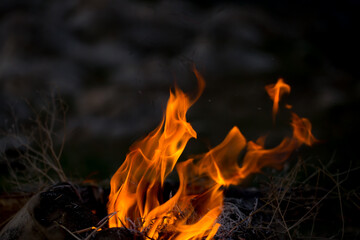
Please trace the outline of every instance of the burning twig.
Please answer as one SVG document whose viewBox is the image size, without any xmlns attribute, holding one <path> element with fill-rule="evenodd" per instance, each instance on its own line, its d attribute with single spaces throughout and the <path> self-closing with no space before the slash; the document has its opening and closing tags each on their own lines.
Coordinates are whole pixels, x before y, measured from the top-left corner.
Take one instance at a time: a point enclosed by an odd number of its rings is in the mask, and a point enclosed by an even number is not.
<svg viewBox="0 0 360 240">
<path fill-rule="evenodd" d="M 126 218 L 129 223 L 130 223 L 134 230 L 135 229 L 137 228 L 135 224 L 130 218 Z M 126 226 L 123 224 L 122 222 L 123 226 Z"/>
<path fill-rule="evenodd" d="M 75 231 L 74 233 L 78 234 L 90 231 L 94 230 L 94 227 L 89 227 L 87 228 Z"/>
<path fill-rule="evenodd" d="M 92 236 L 98 231 L 108 222 L 110 218 L 114 216 L 117 212 L 112 212 L 114 213 L 109 214 L 101 220 L 100 220 L 98 224 L 101 224 L 95 228 L 84 240 L 89 240 L 91 237 Z"/>
</svg>

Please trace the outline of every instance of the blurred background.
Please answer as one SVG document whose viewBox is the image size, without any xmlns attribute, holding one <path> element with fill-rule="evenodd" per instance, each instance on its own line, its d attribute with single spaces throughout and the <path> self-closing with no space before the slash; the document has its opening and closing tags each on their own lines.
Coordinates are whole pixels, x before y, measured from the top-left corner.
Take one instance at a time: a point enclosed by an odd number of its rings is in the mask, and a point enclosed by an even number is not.
<svg viewBox="0 0 360 240">
<path fill-rule="evenodd" d="M 322 142 L 311 149 L 305 148 L 303 155 L 321 159 L 324 163 L 334 159 L 333 169 L 345 170 L 360 165 L 357 152 L 359 128 L 360 90 L 358 59 L 359 38 L 355 35 L 359 1 L 352 0 L 338 1 L 220 1 L 183 1 L 177 0 L 159 1 L 87 0 L 0 0 L 0 129 L 6 132 L 17 123 L 26 122 L 33 113 L 27 102 L 35 109 L 40 108 L 53 95 L 61 97 L 67 105 L 66 124 L 66 140 L 61 162 L 67 175 L 74 178 L 100 180 L 109 179 L 124 159 L 130 145 L 137 139 L 145 135 L 157 126 L 161 119 L 171 87 L 176 83 L 186 92 L 196 92 L 197 84 L 191 69 L 193 63 L 203 75 L 207 85 L 204 94 L 188 113 L 188 119 L 198 133 L 198 142 L 191 140 L 184 155 L 198 153 L 220 143 L 232 126 L 237 125 L 248 140 L 256 140 L 260 135 L 269 134 L 269 146 L 275 146 L 285 134 L 289 134 L 289 111 L 282 107 L 275 127 L 272 122 L 272 103 L 264 89 L 265 84 L 275 83 L 280 76 L 292 87 L 292 93 L 283 100 L 282 106 L 286 103 L 293 105 L 293 112 L 312 121 L 314 135 Z M 5 134 L 0 138 L 0 151 L 5 152 L 17 147 Z M 5 161 L 0 160 L 2 175 L 7 176 Z"/>
</svg>

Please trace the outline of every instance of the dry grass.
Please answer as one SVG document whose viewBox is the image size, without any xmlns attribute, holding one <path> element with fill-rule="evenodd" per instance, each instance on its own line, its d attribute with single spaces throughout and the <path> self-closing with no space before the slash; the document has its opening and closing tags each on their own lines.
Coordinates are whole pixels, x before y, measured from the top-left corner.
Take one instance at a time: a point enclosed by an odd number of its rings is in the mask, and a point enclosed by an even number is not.
<svg viewBox="0 0 360 240">
<path fill-rule="evenodd" d="M 240 203 L 225 203 L 223 212 L 218 220 L 222 225 L 217 234 L 217 239 L 344 239 L 346 232 L 346 225 L 344 213 L 344 199 L 353 206 L 353 211 L 358 213 L 359 207 L 357 204 L 359 197 L 356 190 L 348 190 L 343 187 L 343 183 L 348 180 L 349 174 L 360 169 L 349 167 L 349 171 L 332 173 L 328 170 L 333 161 L 329 161 L 326 165 L 319 160 L 315 163 L 310 162 L 313 160 L 302 161 L 300 158 L 296 165 L 287 172 L 283 172 L 280 176 L 267 178 L 267 183 L 260 189 L 263 193 L 263 197 L 253 199 L 254 205 L 253 210 L 248 209 L 244 211 L 242 206 L 241 199 L 236 200 Z M 359 233 L 349 233 L 354 235 Z M 334 202 L 337 203 L 334 207 Z"/>
<path fill-rule="evenodd" d="M 225 198 L 222 212 L 217 221 L 221 225 L 214 239 L 225 240 L 240 239 L 346 239 L 346 225 L 344 213 L 344 200 L 353 205 L 356 211 L 360 210 L 357 204 L 359 197 L 355 191 L 345 189 L 343 185 L 348 179 L 351 173 L 360 169 L 350 167 L 348 171 L 332 173 L 329 169 L 333 163 L 333 159 L 325 165 L 319 160 L 309 159 L 305 161 L 299 158 L 295 165 L 282 173 L 270 174 L 264 178 L 266 183 L 256 190 L 260 192 L 261 197 L 239 198 Z M 128 219 L 130 226 L 127 230 L 148 239 L 146 235 L 146 229 L 140 232 L 143 223 L 141 219 L 134 221 Z M 158 230 L 160 238 L 164 239 L 172 234 L 171 227 L 166 226 L 166 220 L 164 219 L 164 224 L 160 226 Z M 337 227 L 324 231 L 329 222 L 334 222 Z M 184 211 L 176 207 L 172 210 L 180 217 Z M 329 213 L 332 218 L 324 220 L 324 212 Z M 335 200 L 336 206 L 332 205 Z"/>
<path fill-rule="evenodd" d="M 36 107 L 28 101 L 27 105 L 33 115 L 28 119 L 19 121 L 13 112 L 13 124 L 6 130 L 1 131 L 2 138 L 6 139 L 8 143 L 4 151 L 1 151 L 0 156 L 7 164 L 9 171 L 9 177 L 6 179 L 12 187 L 16 186 L 16 190 L 21 191 L 37 190 L 50 184 L 54 184 L 60 181 L 66 181 L 67 179 L 60 162 L 61 156 L 64 148 L 65 140 L 65 122 L 67 107 L 61 99 L 54 96 L 44 100 Z"/>
</svg>

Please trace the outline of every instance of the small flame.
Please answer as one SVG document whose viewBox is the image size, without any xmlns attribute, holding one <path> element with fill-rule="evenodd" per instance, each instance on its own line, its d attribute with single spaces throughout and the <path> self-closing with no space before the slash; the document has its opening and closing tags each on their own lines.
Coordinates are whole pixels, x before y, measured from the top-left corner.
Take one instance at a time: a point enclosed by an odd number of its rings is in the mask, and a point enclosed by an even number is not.
<svg viewBox="0 0 360 240">
<path fill-rule="evenodd" d="M 280 99 L 284 93 L 285 93 L 289 94 L 291 90 L 290 86 L 284 82 L 285 81 L 281 78 L 279 78 L 276 84 L 270 84 L 266 86 L 265 87 L 266 90 L 271 99 L 272 101 L 273 99 L 273 122 L 275 122 L 277 111 L 278 113 L 279 103 Z M 291 105 L 286 105 L 287 108 L 291 108 Z"/>
<path fill-rule="evenodd" d="M 312 126 L 309 120 L 305 118 L 300 118 L 297 114 L 293 113 L 292 114 L 292 120 L 291 124 L 293 128 L 293 134 L 296 139 L 301 143 L 303 143 L 309 146 L 313 145 L 315 143 L 319 141 L 313 136 L 311 131 L 312 127 Z"/>
<path fill-rule="evenodd" d="M 204 79 L 194 67 L 194 72 L 198 80 L 199 90 L 193 99 L 176 87 L 170 95 L 164 117 L 159 126 L 143 139 L 133 144 L 124 162 L 111 179 L 111 190 L 108 205 L 108 213 L 117 213 L 109 221 L 109 227 L 134 227 L 134 222 L 140 222 L 136 228 L 141 231 L 146 232 L 147 237 L 154 239 L 176 239 L 180 240 L 193 239 L 212 239 L 220 226 L 216 221 L 221 212 L 223 204 L 223 188 L 232 184 L 238 184 L 250 174 L 258 172 L 265 166 L 269 166 L 279 169 L 292 152 L 303 144 L 312 145 L 316 140 L 311 133 L 311 124 L 307 119 L 292 115 L 293 136 L 284 138 L 279 145 L 271 149 L 264 149 L 265 138 L 259 138 L 257 142 L 247 141 L 240 131 L 236 126 L 231 129 L 223 141 L 217 146 L 211 149 L 206 153 L 176 164 L 190 138 L 197 138 L 197 134 L 186 118 L 186 112 L 196 100 L 200 97 L 205 85 Z M 176 166 L 180 183 L 177 192 L 169 200 L 165 201 L 160 197 L 165 179 Z M 278 102 L 281 95 L 285 92 L 290 92 L 290 86 L 279 79 L 278 83 L 267 87 L 267 91 L 274 102 L 273 112 L 275 117 L 278 108 Z M 239 155 L 246 150 L 241 168 L 238 164 Z"/>
</svg>

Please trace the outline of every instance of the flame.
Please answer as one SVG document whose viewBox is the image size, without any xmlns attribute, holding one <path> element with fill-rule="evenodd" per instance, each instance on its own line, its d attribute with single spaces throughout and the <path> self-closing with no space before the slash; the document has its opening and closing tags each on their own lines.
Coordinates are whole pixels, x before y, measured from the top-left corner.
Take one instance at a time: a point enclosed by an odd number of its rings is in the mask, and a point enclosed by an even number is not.
<svg viewBox="0 0 360 240">
<path fill-rule="evenodd" d="M 300 118 L 297 114 L 293 113 L 292 114 L 292 120 L 291 125 L 293 128 L 293 132 L 294 138 L 295 138 L 301 143 L 303 143 L 309 146 L 313 145 L 315 143 L 319 141 L 313 136 L 311 131 L 312 127 L 312 126 L 309 120 L 305 118 Z"/>
<path fill-rule="evenodd" d="M 165 217 L 157 215 L 163 212 L 164 205 L 160 205 L 158 197 L 158 193 L 163 185 L 166 176 L 172 171 L 186 144 L 190 138 L 196 138 L 196 132 L 186 120 L 186 112 L 202 93 L 205 82 L 195 69 L 199 85 L 199 89 L 196 97 L 192 99 L 179 89 L 175 87 L 175 92 L 170 92 L 170 96 L 167 106 L 165 116 L 159 126 L 143 139 L 133 144 L 130 148 L 130 152 L 127 156 L 124 162 L 111 179 L 111 190 L 109 198 L 108 209 L 109 212 L 117 211 L 116 217 L 111 218 L 109 222 L 109 227 L 121 226 L 124 222 L 125 226 L 129 226 L 127 218 L 132 219 L 145 218 L 145 225 L 149 224 L 152 220 L 152 216 Z M 175 204 L 173 200 L 168 205 L 165 212 L 172 208 Z M 156 223 L 153 228 L 157 228 Z"/>
<path fill-rule="evenodd" d="M 188 110 L 200 96 L 203 91 L 205 84 L 204 79 L 194 67 L 194 72 L 198 80 L 199 87 L 197 93 L 193 98 L 186 94 L 176 87 L 173 92 L 171 91 L 164 116 L 159 126 L 143 139 L 133 144 L 123 163 L 111 179 L 111 191 L 109 197 L 108 212 L 116 215 L 109 220 L 109 227 L 135 227 L 140 231 L 145 232 L 147 237 L 154 239 L 212 239 L 221 225 L 215 221 L 221 212 L 223 204 L 223 188 L 233 184 L 238 184 L 250 174 L 258 172 L 265 166 L 269 166 L 279 169 L 292 152 L 303 144 L 312 145 L 316 140 L 311 133 L 311 124 L 307 119 L 292 115 L 293 136 L 284 138 L 279 145 L 271 149 L 264 149 L 265 138 L 260 138 L 257 142 L 247 141 L 240 131 L 236 126 L 232 128 L 221 143 L 207 152 L 176 164 L 190 138 L 197 138 L 197 134 L 185 117 Z M 179 179 L 179 187 L 174 196 L 164 202 L 160 196 L 162 192 L 165 179 L 176 166 Z M 277 112 L 279 99 L 282 94 L 290 91 L 290 87 L 280 79 L 274 86 L 267 86 L 268 93 L 274 102 L 273 113 Z M 237 165 L 241 152 L 246 152 L 241 166 Z"/>
<path fill-rule="evenodd" d="M 291 88 L 288 84 L 286 84 L 282 78 L 279 78 L 276 84 L 270 84 L 266 86 L 265 87 L 266 90 L 271 99 L 272 101 L 273 99 L 273 122 L 275 122 L 276 115 L 278 111 L 280 98 L 281 98 L 284 93 L 290 94 Z M 291 108 L 291 105 L 286 105 L 287 108 Z"/>
</svg>

